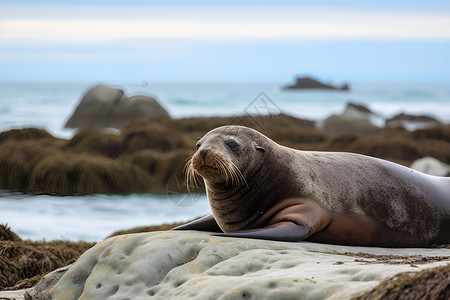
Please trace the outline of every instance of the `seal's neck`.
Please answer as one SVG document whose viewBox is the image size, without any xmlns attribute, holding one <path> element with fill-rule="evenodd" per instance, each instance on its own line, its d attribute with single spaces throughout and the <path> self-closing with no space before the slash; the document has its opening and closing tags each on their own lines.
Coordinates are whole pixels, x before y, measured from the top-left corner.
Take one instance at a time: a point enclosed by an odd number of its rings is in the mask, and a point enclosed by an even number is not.
<svg viewBox="0 0 450 300">
<path fill-rule="evenodd" d="M 259 205 L 256 200 L 259 198 L 251 193 L 255 189 L 252 184 L 248 186 L 244 184 L 238 186 L 224 185 L 213 183 L 206 183 L 206 189 L 210 207 L 213 214 L 220 228 L 225 232 L 231 232 L 249 228 L 249 225 L 257 219 L 259 215 Z"/>
<path fill-rule="evenodd" d="M 247 184 L 233 185 L 227 185 L 205 181 L 209 201 L 212 212 L 221 229 L 225 232 L 230 232 L 244 229 L 250 229 L 260 216 L 271 207 L 282 200 L 294 196 L 290 194 L 292 190 L 289 185 L 290 183 L 290 174 L 286 174 L 289 169 L 281 163 L 286 160 L 281 160 L 271 154 L 271 160 L 264 161 L 263 165 L 253 173 L 250 177 L 246 178 Z"/>
</svg>

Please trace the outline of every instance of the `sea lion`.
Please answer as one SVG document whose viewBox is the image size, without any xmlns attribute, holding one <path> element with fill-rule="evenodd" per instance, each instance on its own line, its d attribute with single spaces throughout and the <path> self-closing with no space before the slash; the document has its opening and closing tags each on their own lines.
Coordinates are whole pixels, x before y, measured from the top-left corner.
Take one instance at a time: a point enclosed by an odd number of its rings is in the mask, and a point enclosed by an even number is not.
<svg viewBox="0 0 450 300">
<path fill-rule="evenodd" d="M 284 241 L 311 241 L 333 244 L 390 247 L 428 247 L 434 245 L 450 244 L 450 178 L 431 176 L 385 160 L 357 154 L 340 152 L 300 151 L 280 145 L 257 131 L 243 126 L 224 126 L 212 130 L 198 141 L 195 153 L 187 164 L 187 175 L 189 182 L 198 174 L 203 177 L 212 214 L 174 229 L 212 231 L 214 235 L 232 237 L 255 238 Z"/>
</svg>

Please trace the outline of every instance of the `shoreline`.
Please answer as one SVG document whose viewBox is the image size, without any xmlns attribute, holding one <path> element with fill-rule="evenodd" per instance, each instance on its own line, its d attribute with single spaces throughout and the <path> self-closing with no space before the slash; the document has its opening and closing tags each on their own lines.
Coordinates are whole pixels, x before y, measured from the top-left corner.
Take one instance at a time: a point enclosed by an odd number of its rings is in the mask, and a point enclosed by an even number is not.
<svg viewBox="0 0 450 300">
<path fill-rule="evenodd" d="M 400 113 L 417 114 L 424 114 L 432 116 L 446 123 L 450 123 L 450 111 L 445 109 L 450 89 L 448 83 L 351 83 L 354 90 L 348 93 L 312 90 L 308 91 L 293 91 L 285 92 L 280 89 L 285 82 L 278 83 L 251 83 L 248 89 L 248 84 L 240 83 L 232 85 L 224 83 L 205 84 L 199 83 L 152 83 L 142 88 L 141 83 L 123 84 L 112 84 L 124 88 L 128 94 L 143 94 L 155 97 L 163 107 L 167 109 L 173 118 L 178 119 L 197 117 L 214 118 L 245 114 L 246 107 L 257 97 L 259 93 L 264 92 L 281 110 L 299 118 L 320 122 L 332 114 L 339 113 L 345 108 L 345 104 L 350 101 L 365 105 L 375 112 L 388 118 Z M 4 113 L 0 112 L 0 131 L 28 127 L 33 127 L 45 129 L 57 137 L 72 138 L 72 132 L 62 129 L 65 123 L 81 98 L 88 88 L 97 82 L 79 83 L 75 88 L 54 87 L 52 83 L 33 83 L 40 89 L 26 88 L 18 86 L 14 88 L 5 86 L 5 102 Z M 46 116 L 45 119 L 37 118 L 29 109 Z M 28 117 L 24 123 L 24 115 Z M 223 102 L 228 104 L 223 107 Z M 217 109 L 221 106 L 225 109 Z"/>
</svg>

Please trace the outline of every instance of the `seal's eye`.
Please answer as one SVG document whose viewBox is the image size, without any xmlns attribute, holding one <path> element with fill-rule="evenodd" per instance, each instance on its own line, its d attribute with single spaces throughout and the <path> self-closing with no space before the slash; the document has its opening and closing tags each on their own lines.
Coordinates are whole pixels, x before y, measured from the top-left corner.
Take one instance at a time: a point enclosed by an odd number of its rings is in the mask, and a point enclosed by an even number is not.
<svg viewBox="0 0 450 300">
<path fill-rule="evenodd" d="M 201 144 L 197 143 L 195 147 L 195 150 L 198 151 L 199 147 L 200 149 Z"/>
<path fill-rule="evenodd" d="M 229 140 L 225 142 L 225 143 L 229 149 L 230 148 L 232 150 L 236 150 L 238 146 L 238 143 L 236 141 L 232 140 Z"/>
</svg>

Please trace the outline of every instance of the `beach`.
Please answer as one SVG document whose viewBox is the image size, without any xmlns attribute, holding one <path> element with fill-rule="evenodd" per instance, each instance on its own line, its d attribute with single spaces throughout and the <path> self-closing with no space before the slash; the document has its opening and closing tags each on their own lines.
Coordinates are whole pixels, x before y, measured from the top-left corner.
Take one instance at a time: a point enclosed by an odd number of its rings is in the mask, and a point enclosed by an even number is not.
<svg viewBox="0 0 450 300">
<path fill-rule="evenodd" d="M 211 86 L 200 93 L 197 86 L 188 86 L 189 92 L 174 92 L 174 87 L 161 86 L 158 95 L 154 95 L 171 115 L 170 119 L 156 121 L 146 118 L 128 121 L 121 130 L 86 129 L 79 131 L 62 128 L 79 100 L 84 88 L 69 85 L 68 92 L 59 103 L 50 90 L 68 88 L 63 86 L 48 88 L 42 87 L 41 102 L 35 108 L 42 111 L 34 117 L 35 110 L 24 101 L 16 109 L 4 108 L 7 116 L 1 125 L 5 129 L 0 135 L 0 157 L 8 173 L 4 173 L 0 201 L 4 208 L 1 221 L 8 224 L 19 237 L 38 249 L 55 243 L 63 258 L 46 271 L 50 271 L 78 258 L 88 248 L 119 230 L 123 233 L 166 230 L 172 226 L 156 226 L 165 223 L 184 222 L 209 213 L 209 206 L 205 194 L 189 194 L 185 185 L 184 168 L 198 137 L 216 127 L 236 124 L 254 127 L 282 145 L 304 150 L 341 151 L 365 154 L 408 166 L 421 157 L 434 157 L 445 163 L 450 163 L 450 128 L 446 124 L 448 111 L 438 108 L 448 92 L 446 86 L 431 92 L 437 86 L 413 87 L 378 90 L 373 86 L 365 91 L 365 95 L 371 102 L 367 106 L 378 122 L 373 123 L 375 130 L 369 133 L 331 133 L 319 127 L 329 115 L 345 116 L 354 109 L 366 111 L 361 105 L 348 105 L 349 98 L 362 93 L 363 88 L 356 88 L 355 94 L 342 94 L 328 91 L 282 92 L 279 87 L 262 85 L 242 86 Z M 339 246 L 329 246 L 325 252 L 319 244 L 305 244 L 313 273 L 302 273 L 302 280 L 308 283 L 307 293 L 317 294 L 320 299 L 327 299 L 333 296 L 346 298 L 361 295 L 396 274 L 448 265 L 450 254 L 447 248 L 418 249 L 346 248 L 339 254 L 333 253 Z M 411 130 L 387 127 L 379 121 L 401 111 L 431 115 L 439 119 L 439 125 Z M 337 273 L 341 265 L 350 266 L 356 274 L 374 267 L 366 285 L 358 285 L 359 277 L 328 280 L 326 276 Z M 215 103 L 226 100 L 229 96 L 240 101 L 227 103 L 227 109 L 218 110 Z M 86 247 L 67 256 L 64 251 L 78 243 Z M 393 269 L 380 277 L 372 277 L 387 265 Z M 23 295 L 32 284 L 25 280 L 18 295 Z M 28 109 L 30 123 L 18 123 Z M 281 277 L 299 273 L 293 265 Z M 318 290 L 314 287 L 320 277 L 320 285 L 330 287 Z M 390 101 L 374 101 L 382 94 Z M 15 297 L 12 292 L 3 292 L 2 297 Z M 266 88 L 269 92 L 259 92 L 252 98 L 255 91 Z M 314 264 L 327 265 L 322 269 L 313 268 Z M 5 240 L 4 245 L 23 242 Z M 79 177 L 71 176 L 75 167 Z M 366 254 L 348 256 L 348 252 Z M 246 286 L 260 283 L 250 280 Z M 103 180 L 94 184 L 97 176 Z"/>
<path fill-rule="evenodd" d="M 3 1 L 0 5 L 0 300 L 81 299 L 306 299 L 343 300 L 408 299 L 450 299 L 450 20 L 450 2 L 440 0 L 418 1 L 294 1 L 290 0 L 238 1 L 175 0 L 133 1 Z"/>
</svg>

